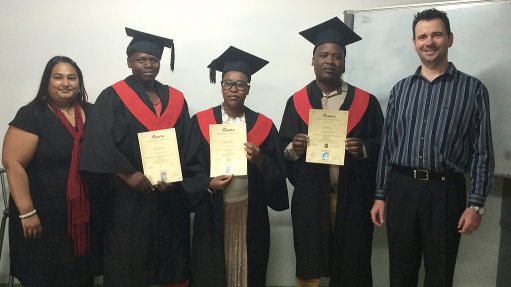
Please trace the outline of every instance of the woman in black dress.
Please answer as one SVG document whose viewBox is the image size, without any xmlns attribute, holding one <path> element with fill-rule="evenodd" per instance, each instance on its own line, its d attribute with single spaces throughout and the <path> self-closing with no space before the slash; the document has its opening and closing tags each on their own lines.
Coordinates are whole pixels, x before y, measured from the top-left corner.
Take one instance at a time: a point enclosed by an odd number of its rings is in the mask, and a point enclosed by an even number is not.
<svg viewBox="0 0 511 287">
<path fill-rule="evenodd" d="M 30 103 L 20 108 L 5 135 L 3 147 L 2 162 L 6 169 L 11 194 L 10 203 L 11 220 L 9 226 L 11 275 L 17 278 L 25 287 L 34 286 L 93 286 L 94 275 L 98 275 L 101 264 L 94 264 L 92 259 L 97 258 L 96 245 L 101 246 L 101 242 L 96 242 L 89 205 L 89 193 L 86 179 L 77 171 L 85 118 L 92 105 L 87 102 L 82 73 L 74 61 L 66 57 L 58 56 L 50 59 L 45 68 L 37 95 Z"/>
</svg>

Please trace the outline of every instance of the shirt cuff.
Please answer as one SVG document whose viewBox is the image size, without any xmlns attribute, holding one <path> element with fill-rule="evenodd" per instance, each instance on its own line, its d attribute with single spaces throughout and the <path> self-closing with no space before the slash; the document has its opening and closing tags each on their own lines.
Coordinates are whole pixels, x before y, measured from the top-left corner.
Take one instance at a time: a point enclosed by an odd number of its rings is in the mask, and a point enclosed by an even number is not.
<svg viewBox="0 0 511 287">
<path fill-rule="evenodd" d="M 381 200 L 385 201 L 387 196 L 387 190 L 377 189 L 375 193 L 375 199 Z"/>
<path fill-rule="evenodd" d="M 468 198 L 468 202 L 467 206 L 473 205 L 483 207 L 485 204 L 486 198 L 487 197 L 472 193 L 469 193 Z"/>
<path fill-rule="evenodd" d="M 284 151 L 284 155 L 285 159 L 286 159 L 290 161 L 295 161 L 300 157 L 294 150 L 292 146 L 292 144 L 294 143 L 290 142 L 287 147 L 286 147 Z"/>
</svg>

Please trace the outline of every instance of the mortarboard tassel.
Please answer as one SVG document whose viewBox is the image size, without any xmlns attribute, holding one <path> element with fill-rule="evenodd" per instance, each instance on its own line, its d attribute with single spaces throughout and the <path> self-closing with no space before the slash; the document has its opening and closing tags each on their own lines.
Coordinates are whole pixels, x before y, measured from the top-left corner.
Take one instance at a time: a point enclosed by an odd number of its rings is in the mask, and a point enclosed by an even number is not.
<svg viewBox="0 0 511 287">
<path fill-rule="evenodd" d="M 215 61 L 214 61 L 210 64 L 209 75 L 210 79 L 210 83 L 211 83 L 215 84 L 216 82 L 216 69 L 214 68 L 215 64 Z"/>
<path fill-rule="evenodd" d="M 170 67 L 172 72 L 174 71 L 174 67 L 175 55 L 175 47 L 173 43 L 172 42 L 171 51 L 171 56 Z"/>
</svg>

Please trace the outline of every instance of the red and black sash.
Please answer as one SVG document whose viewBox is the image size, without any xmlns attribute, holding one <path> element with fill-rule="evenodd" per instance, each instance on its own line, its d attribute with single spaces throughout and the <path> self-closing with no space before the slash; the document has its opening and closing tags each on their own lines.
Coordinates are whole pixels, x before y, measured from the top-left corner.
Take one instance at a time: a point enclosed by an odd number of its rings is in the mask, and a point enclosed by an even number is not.
<svg viewBox="0 0 511 287">
<path fill-rule="evenodd" d="M 146 128 L 151 131 L 165 129 L 174 127 L 182 111 L 184 104 L 184 95 L 180 91 L 169 86 L 169 102 L 166 109 L 160 117 L 156 116 L 145 104 L 131 87 L 123 80 L 122 80 L 112 85 L 121 100 L 138 121 Z M 170 95 L 172 95 L 172 103 L 170 103 Z"/>
<path fill-rule="evenodd" d="M 247 137 L 248 142 L 251 142 L 258 146 L 262 144 L 269 134 L 272 128 L 273 123 L 270 119 L 263 115 L 264 114 L 259 113 L 256 122 L 250 131 L 248 132 Z M 209 144 L 210 143 L 209 130 L 209 124 L 217 124 L 216 120 L 214 116 L 213 108 L 208 109 L 197 113 L 197 118 L 201 132 Z"/>
<path fill-rule="evenodd" d="M 355 87 L 354 98 L 349 110 L 347 133 L 348 134 L 352 131 L 355 126 L 359 123 L 366 111 L 369 103 L 369 93 L 365 91 Z M 307 92 L 307 87 L 304 87 L 293 95 L 293 101 L 297 112 L 301 119 L 308 125 L 309 123 L 309 110 L 313 108 L 309 100 Z"/>
</svg>

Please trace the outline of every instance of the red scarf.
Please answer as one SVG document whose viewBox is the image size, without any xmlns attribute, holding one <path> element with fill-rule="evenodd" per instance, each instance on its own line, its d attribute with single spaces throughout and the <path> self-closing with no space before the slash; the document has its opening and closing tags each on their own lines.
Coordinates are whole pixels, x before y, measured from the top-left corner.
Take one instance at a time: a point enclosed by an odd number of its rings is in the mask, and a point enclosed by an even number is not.
<svg viewBox="0 0 511 287">
<path fill-rule="evenodd" d="M 82 256 L 86 254 L 88 250 L 89 240 L 88 236 L 89 218 L 89 200 L 88 187 L 86 181 L 81 178 L 79 171 L 79 160 L 82 140 L 84 135 L 84 125 L 79 104 L 74 105 L 75 128 L 73 127 L 67 119 L 62 111 L 53 104 L 49 104 L 51 108 L 69 132 L 73 138 L 73 146 L 71 159 L 68 176 L 67 189 L 68 217 L 68 229 L 69 235 L 74 241 L 74 250 L 76 256 Z"/>
</svg>

